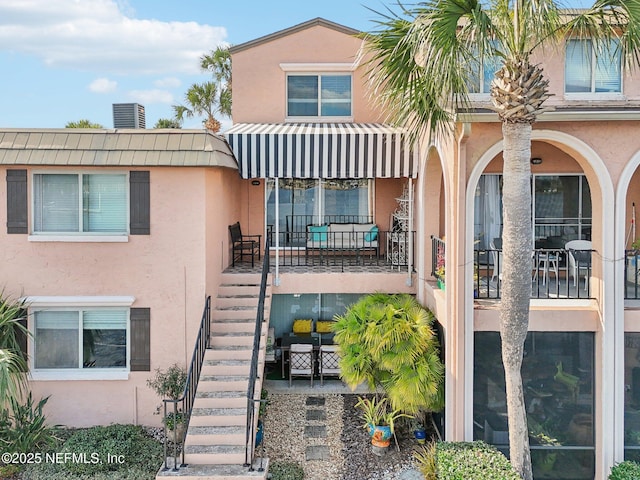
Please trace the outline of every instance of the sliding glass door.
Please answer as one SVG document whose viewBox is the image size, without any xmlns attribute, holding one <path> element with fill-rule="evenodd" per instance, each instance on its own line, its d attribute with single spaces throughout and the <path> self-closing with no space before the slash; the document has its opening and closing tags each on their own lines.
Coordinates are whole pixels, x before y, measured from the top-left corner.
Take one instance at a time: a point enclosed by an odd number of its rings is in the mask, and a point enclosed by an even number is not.
<svg viewBox="0 0 640 480">
<path fill-rule="evenodd" d="M 592 211 L 589 185 L 584 175 L 532 175 L 532 193 L 533 239 L 534 245 L 539 248 L 563 248 L 566 242 L 577 239 L 591 239 L 591 221 Z M 490 243 L 501 236 L 502 226 L 502 176 L 497 174 L 481 175 L 476 191 L 474 216 L 476 249 L 490 248 Z"/>
<path fill-rule="evenodd" d="M 332 223 L 366 223 L 372 214 L 371 181 L 366 179 L 278 179 L 278 191 L 276 196 L 275 179 L 268 179 L 266 193 L 267 217 L 266 222 L 271 231 L 275 233 L 276 216 L 280 235 L 280 246 L 297 247 L 305 245 L 306 225 Z"/>
</svg>

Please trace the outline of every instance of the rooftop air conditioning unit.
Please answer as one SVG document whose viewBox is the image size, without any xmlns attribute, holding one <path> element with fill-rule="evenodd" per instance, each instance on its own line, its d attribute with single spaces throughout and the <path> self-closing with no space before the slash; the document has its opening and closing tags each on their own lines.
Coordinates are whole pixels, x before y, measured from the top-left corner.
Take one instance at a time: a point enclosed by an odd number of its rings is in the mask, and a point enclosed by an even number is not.
<svg viewBox="0 0 640 480">
<path fill-rule="evenodd" d="M 127 129 L 136 129 L 140 128 L 142 129 L 146 128 L 145 121 L 145 107 L 137 103 L 123 103 L 121 104 L 113 104 L 113 112 L 114 128 Z"/>
</svg>

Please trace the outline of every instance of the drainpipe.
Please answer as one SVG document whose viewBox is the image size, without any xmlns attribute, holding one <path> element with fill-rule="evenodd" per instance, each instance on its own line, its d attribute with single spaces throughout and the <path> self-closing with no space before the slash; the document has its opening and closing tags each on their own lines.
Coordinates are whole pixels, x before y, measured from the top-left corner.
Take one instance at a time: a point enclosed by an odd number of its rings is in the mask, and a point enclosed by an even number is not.
<svg viewBox="0 0 640 480">
<path fill-rule="evenodd" d="M 408 228 L 409 232 L 408 245 L 408 273 L 406 281 L 406 286 L 412 286 L 413 253 L 414 248 L 413 225 L 413 182 L 410 176 L 408 179 L 409 208 Z"/>
<path fill-rule="evenodd" d="M 274 180 L 275 202 L 275 239 L 276 237 L 275 245 L 276 249 L 275 256 L 275 273 L 274 286 L 280 286 L 279 267 L 279 251 L 280 247 L 279 240 L 279 211 L 280 207 L 279 202 L 279 180 L 276 176 Z"/>
</svg>

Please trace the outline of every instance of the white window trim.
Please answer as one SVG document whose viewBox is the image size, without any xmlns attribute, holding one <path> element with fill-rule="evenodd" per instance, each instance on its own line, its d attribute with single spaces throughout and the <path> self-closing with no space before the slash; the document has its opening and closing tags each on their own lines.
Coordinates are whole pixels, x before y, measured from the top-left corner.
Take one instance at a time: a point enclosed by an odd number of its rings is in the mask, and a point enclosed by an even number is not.
<svg viewBox="0 0 640 480">
<path fill-rule="evenodd" d="M 323 72 L 329 73 L 334 72 L 351 72 L 356 70 L 358 66 L 357 62 L 352 63 L 280 63 L 280 68 L 286 72 L 308 72 L 312 73 Z"/>
<path fill-rule="evenodd" d="M 64 307 L 69 308 L 122 307 L 130 308 L 136 298 L 132 296 L 27 296 L 21 298 L 29 308 L 41 309 L 45 307 L 60 308 Z M 38 381 L 85 380 L 128 380 L 130 371 L 128 366 L 124 368 L 86 369 L 43 369 L 37 370 L 34 365 L 35 359 L 31 353 L 29 357 L 30 376 L 31 380 Z M 130 331 L 130 318 L 127 314 L 127 362 L 130 362 L 130 350 L 131 346 Z M 32 334 L 29 338 L 29 353 L 34 352 L 34 337 Z M 29 330 L 33 333 L 34 326 L 31 322 Z"/>
<path fill-rule="evenodd" d="M 90 169 L 56 170 L 45 170 L 39 169 L 33 171 L 30 178 L 31 184 L 30 190 L 31 200 L 31 212 L 30 233 L 28 236 L 28 241 L 33 242 L 80 242 L 93 243 L 125 243 L 129 241 L 130 215 L 130 210 L 131 200 L 129 194 L 130 182 L 129 171 L 116 170 L 105 172 Z M 127 206 L 126 213 L 126 231 L 120 232 L 107 233 L 101 232 L 97 234 L 90 232 L 35 232 L 35 214 L 36 210 L 35 199 L 35 183 L 34 179 L 35 175 L 54 175 L 56 174 L 61 175 L 70 174 L 79 176 L 85 174 L 93 175 L 108 174 L 119 174 L 125 176 L 125 180 L 126 202 Z"/>
<path fill-rule="evenodd" d="M 67 242 L 74 243 L 72 242 L 99 243 L 125 243 L 129 242 L 129 234 L 121 234 L 108 235 L 75 234 L 66 235 L 46 234 L 32 234 L 28 236 L 28 241 L 33 242 Z"/>
<path fill-rule="evenodd" d="M 572 100 L 595 101 L 623 101 L 627 100 L 627 96 L 620 92 L 565 92 L 564 95 L 565 100 Z M 565 86 L 566 89 L 566 83 Z"/>
<path fill-rule="evenodd" d="M 305 70 L 285 70 L 287 73 L 285 77 L 285 110 L 287 114 L 285 117 L 285 122 L 296 123 L 330 123 L 353 122 L 354 99 L 353 90 L 353 75 L 341 75 L 344 76 L 349 76 L 350 80 L 351 94 L 351 99 L 350 103 L 351 115 L 347 116 L 322 116 L 320 113 L 322 103 L 321 92 L 321 87 L 319 87 L 318 96 L 318 104 L 319 114 L 316 116 L 288 116 L 288 109 L 289 96 L 288 89 L 288 78 L 290 75 L 311 76 L 317 77 L 319 82 L 321 76 L 325 75 L 340 74 L 349 70 L 324 70 L 320 71 L 317 69 L 319 65 L 340 65 L 338 64 L 310 64 L 315 69 Z M 280 64 L 283 65 L 301 65 L 299 64 Z"/>
</svg>

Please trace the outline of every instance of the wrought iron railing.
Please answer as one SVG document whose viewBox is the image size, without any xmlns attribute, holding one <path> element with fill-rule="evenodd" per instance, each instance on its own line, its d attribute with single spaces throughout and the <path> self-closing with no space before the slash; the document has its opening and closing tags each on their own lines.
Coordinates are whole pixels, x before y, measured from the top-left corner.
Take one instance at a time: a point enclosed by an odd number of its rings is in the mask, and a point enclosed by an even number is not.
<svg viewBox="0 0 640 480">
<path fill-rule="evenodd" d="M 251 472 L 253 468 L 257 420 L 255 414 L 259 409 L 260 395 L 256 400 L 255 395 L 255 388 L 259 373 L 258 369 L 259 363 L 260 343 L 262 335 L 264 317 L 266 290 L 270 266 L 269 255 L 269 243 L 267 240 L 266 245 L 262 268 L 262 272 L 258 305 L 255 324 L 254 335 L 247 393 L 247 411 L 245 453 L 245 465 Z M 263 442 L 263 453 L 261 456 L 261 462 L 258 470 L 262 472 L 262 460 L 264 457 L 264 439 Z"/>
<path fill-rule="evenodd" d="M 532 274 L 532 293 L 530 297 L 540 299 L 586 299 L 591 298 L 591 290 L 590 279 L 592 272 L 592 250 L 556 249 L 534 249 L 529 257 L 522 260 L 530 266 Z M 474 250 L 474 297 L 482 299 L 501 299 L 502 267 L 503 258 L 501 249 Z"/>
<path fill-rule="evenodd" d="M 591 298 L 590 278 L 592 274 L 592 250 L 556 249 L 534 249 L 529 258 L 523 259 L 530 266 L 532 274 L 532 298 L 559 299 L 586 299 Z M 482 249 L 474 251 L 474 297 L 481 299 L 501 299 L 503 255 L 501 249 Z M 444 283 L 446 270 L 444 260 L 446 245 L 444 241 L 432 235 L 431 275 Z M 636 261 L 631 261 L 628 253 L 625 268 L 625 278 L 640 278 L 640 266 Z M 627 281 L 626 298 L 640 298 L 640 285 Z"/>
<path fill-rule="evenodd" d="M 415 265 L 414 259 L 408 256 L 416 250 L 409 248 L 410 242 L 415 242 L 415 232 L 401 232 L 378 231 L 374 239 L 369 232 L 336 232 L 316 233 L 315 240 L 312 233 L 302 232 L 289 233 L 279 232 L 278 236 L 279 242 L 275 243 L 276 235 L 272 235 L 272 247 L 279 246 L 278 261 L 280 266 L 312 266 L 317 265 L 338 266 L 344 269 L 350 265 L 388 265 L 396 267 L 406 267 L 410 265 Z"/>
<path fill-rule="evenodd" d="M 185 466 L 184 453 L 184 441 L 188 427 L 202 367 L 205 353 L 210 345 L 210 334 L 211 324 L 210 320 L 211 310 L 211 297 L 207 295 L 198 333 L 187 376 L 186 384 L 181 397 L 177 399 L 163 399 L 164 413 L 165 419 L 170 412 L 175 420 L 180 416 L 184 417 L 184 429 L 179 435 L 177 427 L 174 423 L 173 462 L 173 470 L 178 471 L 178 454 L 180 449 L 181 461 L 181 466 Z M 167 426 L 165 421 L 164 434 L 164 470 L 168 470 L 168 443 Z"/>
</svg>

